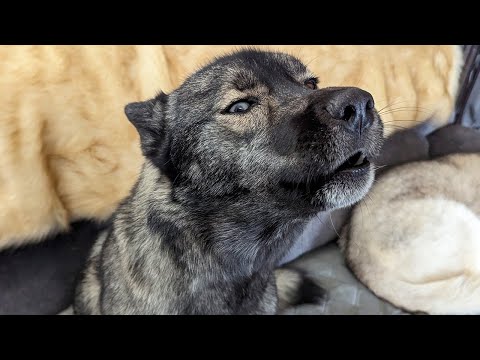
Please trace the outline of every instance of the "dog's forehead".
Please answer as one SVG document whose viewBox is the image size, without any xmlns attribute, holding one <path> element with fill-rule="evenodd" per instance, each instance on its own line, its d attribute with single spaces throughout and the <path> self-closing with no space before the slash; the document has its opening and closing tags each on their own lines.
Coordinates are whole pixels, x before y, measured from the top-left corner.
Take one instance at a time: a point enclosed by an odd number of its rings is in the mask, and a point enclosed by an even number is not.
<svg viewBox="0 0 480 360">
<path fill-rule="evenodd" d="M 252 50 L 238 52 L 218 59 L 211 64 L 211 72 L 218 76 L 220 74 L 226 77 L 237 80 L 240 82 L 249 82 L 263 78 L 269 78 L 273 75 L 277 77 L 284 75 L 296 77 L 301 77 L 308 73 L 306 66 L 301 61 L 294 57 L 285 53 L 267 52 Z"/>
<path fill-rule="evenodd" d="M 286 78 L 299 80 L 313 75 L 300 60 L 290 55 L 284 53 L 268 52 L 253 50 L 246 50 L 218 58 L 191 76 L 184 84 L 185 87 L 199 91 L 207 91 L 213 87 L 219 88 L 221 84 L 231 84 L 232 87 L 242 90 L 252 88 L 260 84 L 269 84 L 273 79 Z"/>
</svg>

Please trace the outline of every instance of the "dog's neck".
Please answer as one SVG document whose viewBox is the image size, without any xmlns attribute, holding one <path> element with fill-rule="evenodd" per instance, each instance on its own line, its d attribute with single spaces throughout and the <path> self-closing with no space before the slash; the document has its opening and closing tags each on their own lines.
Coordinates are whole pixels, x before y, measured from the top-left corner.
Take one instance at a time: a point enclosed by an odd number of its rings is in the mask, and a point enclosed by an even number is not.
<svg viewBox="0 0 480 360">
<path fill-rule="evenodd" d="M 260 199 L 253 194 L 232 198 L 184 198 L 177 196 L 170 180 L 159 171 L 148 159 L 144 166 L 140 177 L 130 198 L 125 205 L 132 202 L 131 209 L 145 209 L 145 214 L 132 213 L 132 227 L 142 227 L 147 229 L 151 236 L 158 236 L 163 248 L 170 248 L 165 252 L 174 257 L 188 252 L 190 257 L 203 263 L 198 266 L 219 270 L 226 277 L 235 276 L 248 277 L 262 271 L 272 271 L 293 245 L 295 240 L 308 220 L 307 218 L 293 217 L 294 212 L 289 209 L 279 208 L 268 202 L 268 199 Z M 133 203 L 154 204 L 154 206 L 138 206 Z"/>
</svg>

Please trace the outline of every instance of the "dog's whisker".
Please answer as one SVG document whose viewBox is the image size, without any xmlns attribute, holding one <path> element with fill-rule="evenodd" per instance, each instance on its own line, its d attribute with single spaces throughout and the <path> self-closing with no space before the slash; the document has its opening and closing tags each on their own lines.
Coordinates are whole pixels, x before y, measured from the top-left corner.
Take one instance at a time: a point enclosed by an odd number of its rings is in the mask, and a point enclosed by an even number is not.
<svg viewBox="0 0 480 360">
<path fill-rule="evenodd" d="M 390 104 L 387 105 L 383 107 L 379 110 L 377 110 L 378 112 L 389 107 L 391 107 L 395 105 L 397 105 L 401 103 L 409 102 L 409 100 L 402 100 L 400 101 L 395 101 Z M 383 101 L 377 100 L 376 99 L 376 103 L 382 102 Z M 383 100 L 386 101 L 388 100 Z"/>
<path fill-rule="evenodd" d="M 387 129 L 392 129 L 405 130 L 409 130 L 412 128 L 405 127 L 398 125 L 389 124 L 385 125 L 386 130 Z"/>
<path fill-rule="evenodd" d="M 320 56 L 317 56 L 307 62 L 306 65 L 307 67 L 313 63 L 313 61 L 314 61 L 320 58 Z"/>
<path fill-rule="evenodd" d="M 406 109 L 415 110 L 419 110 L 432 111 L 432 109 L 431 108 L 416 106 L 399 106 L 401 107 L 397 107 L 388 109 L 388 111 L 395 110 Z M 381 112 L 382 110 L 386 109 L 385 107 L 380 110 L 377 110 L 377 112 Z"/>
<path fill-rule="evenodd" d="M 424 111 L 410 110 L 396 110 L 392 111 L 384 112 L 378 114 L 378 115 L 383 117 L 383 116 L 400 113 L 421 113 Z M 428 112 L 426 111 L 423 113 L 428 114 L 426 113 L 430 114 L 432 112 L 428 111 Z"/>
<path fill-rule="evenodd" d="M 331 211 L 329 211 L 329 216 L 332 227 L 334 230 L 338 238 L 340 238 L 340 235 L 336 229 L 331 216 Z"/>
<path fill-rule="evenodd" d="M 382 122 L 385 124 L 400 122 L 410 122 L 417 123 L 421 124 L 425 122 L 423 121 L 416 120 L 404 119 L 394 119 L 396 120 L 384 121 Z"/>
<path fill-rule="evenodd" d="M 376 170 L 374 171 L 379 170 L 383 168 L 387 167 L 387 165 L 374 165 L 374 170 Z M 376 181 L 375 178 L 374 181 Z"/>
</svg>

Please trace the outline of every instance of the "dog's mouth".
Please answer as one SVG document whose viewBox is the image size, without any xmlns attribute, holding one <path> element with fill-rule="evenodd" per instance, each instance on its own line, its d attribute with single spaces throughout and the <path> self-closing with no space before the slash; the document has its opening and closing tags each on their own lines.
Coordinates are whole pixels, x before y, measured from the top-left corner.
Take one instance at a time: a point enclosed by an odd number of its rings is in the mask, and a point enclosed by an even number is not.
<svg viewBox="0 0 480 360">
<path fill-rule="evenodd" d="M 339 167 L 334 170 L 333 174 L 343 172 L 355 172 L 360 170 L 369 168 L 370 163 L 366 155 L 362 151 L 358 151 L 353 155 L 347 158 Z"/>
<path fill-rule="evenodd" d="M 349 157 L 332 171 L 327 174 L 322 175 L 312 178 L 299 181 L 280 181 L 280 186 L 287 190 L 300 192 L 306 195 L 315 195 L 315 193 L 327 183 L 335 178 L 340 177 L 347 176 L 353 179 L 368 173 L 370 169 L 370 162 L 365 154 L 361 151 L 358 151 Z"/>
</svg>

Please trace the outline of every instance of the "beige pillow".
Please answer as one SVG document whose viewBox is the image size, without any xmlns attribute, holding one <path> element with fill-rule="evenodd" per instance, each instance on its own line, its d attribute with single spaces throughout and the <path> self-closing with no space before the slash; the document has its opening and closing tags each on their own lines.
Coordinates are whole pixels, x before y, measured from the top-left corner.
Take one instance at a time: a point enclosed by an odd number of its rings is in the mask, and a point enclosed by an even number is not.
<svg viewBox="0 0 480 360">
<path fill-rule="evenodd" d="M 171 91 L 189 74 L 215 56 L 237 47 L 228 46 L 1 46 L 0 51 L 0 177 L 0 248 L 40 239 L 50 233 L 68 228 L 69 222 L 79 219 L 106 219 L 113 211 L 121 199 L 127 195 L 138 174 L 142 161 L 137 134 L 124 115 L 123 110 L 126 103 L 152 97 L 160 90 Z M 446 123 L 453 108 L 462 58 L 460 48 L 456 46 L 274 46 L 274 48 L 297 55 L 319 76 L 322 86 L 359 86 L 371 92 L 376 100 L 377 109 L 381 109 L 388 134 L 400 128 L 409 127 L 433 116 L 435 127 Z"/>
</svg>

